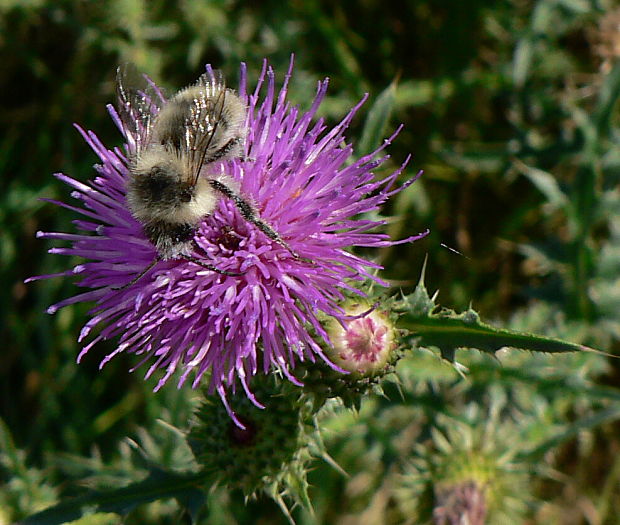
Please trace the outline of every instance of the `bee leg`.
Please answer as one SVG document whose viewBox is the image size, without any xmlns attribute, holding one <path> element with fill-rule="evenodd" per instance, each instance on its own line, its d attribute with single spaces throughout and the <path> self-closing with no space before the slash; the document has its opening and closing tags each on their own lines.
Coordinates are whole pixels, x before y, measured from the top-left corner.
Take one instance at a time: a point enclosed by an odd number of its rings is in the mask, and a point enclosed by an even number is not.
<svg viewBox="0 0 620 525">
<path fill-rule="evenodd" d="M 258 217 L 251 206 L 240 196 L 227 186 L 219 181 L 210 179 L 209 182 L 214 189 L 232 200 L 239 210 L 245 220 L 253 224 L 268 237 L 278 244 L 285 248 L 295 259 L 307 262 L 313 262 L 310 260 L 302 257 L 298 254 L 282 239 L 278 233 L 274 230 L 265 222 Z"/>
<path fill-rule="evenodd" d="M 118 291 L 119 290 L 123 290 L 127 288 L 135 283 L 140 279 L 149 271 L 159 262 L 160 258 L 156 257 L 152 262 L 135 277 L 129 282 L 119 287 L 112 287 L 112 290 Z"/>
<path fill-rule="evenodd" d="M 228 271 L 219 269 L 213 265 L 205 262 L 190 255 L 181 254 L 180 257 L 184 259 L 200 266 L 204 268 L 226 276 L 238 276 L 243 275 L 243 273 L 233 272 Z"/>
</svg>

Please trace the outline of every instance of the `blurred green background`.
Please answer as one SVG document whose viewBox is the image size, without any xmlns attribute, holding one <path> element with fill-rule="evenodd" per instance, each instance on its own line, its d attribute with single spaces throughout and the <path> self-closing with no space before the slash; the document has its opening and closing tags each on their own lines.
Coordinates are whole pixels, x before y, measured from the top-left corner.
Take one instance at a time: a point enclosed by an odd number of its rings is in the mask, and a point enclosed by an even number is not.
<svg viewBox="0 0 620 525">
<path fill-rule="evenodd" d="M 104 107 L 114 100 L 115 68 L 128 60 L 171 91 L 194 81 L 208 62 L 223 70 L 231 87 L 237 85 L 239 62 L 247 62 L 251 86 L 265 57 L 283 79 L 292 52 L 296 63 L 288 99 L 307 109 L 319 79 L 330 77 L 330 91 L 319 113 L 334 125 L 366 91 L 371 97 L 348 131 L 360 155 L 377 146 L 362 134 L 367 113 L 382 93 L 393 109 L 384 136 L 401 123 L 405 127 L 389 149 L 392 159 L 381 171 L 387 173 L 412 154 L 403 182 L 422 168 L 425 175 L 384 209 L 394 239 L 431 228 L 428 238 L 376 254 L 395 286 L 410 292 L 428 255 L 427 287 L 440 292 L 440 303 L 460 310 L 472 303 L 483 317 L 500 325 L 564 338 L 618 354 L 620 331 L 620 158 L 616 104 L 620 83 L 620 13 L 612 1 L 563 0 L 325 1 L 102 1 L 0 0 L 0 174 L 1 339 L 7 343 L 0 357 L 0 523 L 10 523 L 79 490 L 74 480 L 96 487 L 141 478 L 125 436 L 129 436 L 167 465 L 182 465 L 175 437 L 156 420 L 184 427 L 191 411 L 193 393 L 169 387 L 153 395 L 154 382 L 128 372 L 135 360 L 121 355 L 99 372 L 98 360 L 114 348 L 114 342 L 99 344 L 78 367 L 76 339 L 89 307 L 73 305 L 50 317 L 45 308 L 77 291 L 68 278 L 23 285 L 25 277 L 60 271 L 77 262 L 45 253 L 51 244 L 34 239 L 37 231 L 73 231 L 72 214 L 36 199 L 42 197 L 71 200 L 68 189 L 51 177 L 57 171 L 87 181 L 97 160 L 71 124 L 94 130 L 109 148 L 122 142 Z M 508 352 L 499 363 L 469 350 L 458 357 L 471 371 L 466 381 L 428 354 L 416 353 L 400 365 L 401 386 L 385 399 L 369 399 L 359 416 L 337 409 L 324 420 L 327 449 L 351 476 L 347 478 L 319 460 L 310 476 L 315 516 L 296 510 L 299 523 L 425 523 L 431 519 L 433 492 L 459 456 L 453 449 L 439 446 L 438 428 L 451 444 L 466 443 L 506 462 L 495 462 L 489 482 L 490 523 L 620 524 L 620 364 L 599 356 L 538 357 Z M 274 503 L 266 499 L 244 505 L 237 495 L 216 491 L 205 523 L 285 523 Z M 172 500 L 138 508 L 123 523 L 181 523 L 185 519 Z M 119 523 L 112 515 L 84 519 L 82 523 Z"/>
</svg>

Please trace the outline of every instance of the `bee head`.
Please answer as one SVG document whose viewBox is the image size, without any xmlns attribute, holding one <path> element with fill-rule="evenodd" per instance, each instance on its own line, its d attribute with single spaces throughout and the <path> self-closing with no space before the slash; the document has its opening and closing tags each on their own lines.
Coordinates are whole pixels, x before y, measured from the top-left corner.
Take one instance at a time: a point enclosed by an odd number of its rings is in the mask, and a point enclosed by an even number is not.
<svg viewBox="0 0 620 525">
<path fill-rule="evenodd" d="M 137 177 L 137 185 L 143 193 L 144 197 L 158 203 L 167 206 L 178 206 L 190 202 L 194 194 L 194 186 L 187 182 L 182 182 L 180 175 L 173 164 L 165 164 L 152 166 L 147 174 Z"/>
<path fill-rule="evenodd" d="M 187 204 L 192 200 L 194 193 L 194 185 L 188 182 L 188 178 L 183 176 L 182 164 L 177 162 L 173 159 L 161 159 L 157 162 L 153 163 L 141 160 L 137 162 L 129 182 L 128 193 L 135 202 L 141 202 L 154 209 L 159 207 L 172 210 Z"/>
<path fill-rule="evenodd" d="M 200 178 L 196 182 L 186 168 L 187 164 L 178 156 L 172 152 L 164 150 L 160 151 L 153 149 L 136 160 L 128 181 L 127 196 L 129 206 L 134 216 L 143 223 L 154 221 L 165 221 L 178 224 L 182 223 L 194 225 L 203 217 L 211 213 L 216 203 L 216 197 L 208 182 Z"/>
</svg>

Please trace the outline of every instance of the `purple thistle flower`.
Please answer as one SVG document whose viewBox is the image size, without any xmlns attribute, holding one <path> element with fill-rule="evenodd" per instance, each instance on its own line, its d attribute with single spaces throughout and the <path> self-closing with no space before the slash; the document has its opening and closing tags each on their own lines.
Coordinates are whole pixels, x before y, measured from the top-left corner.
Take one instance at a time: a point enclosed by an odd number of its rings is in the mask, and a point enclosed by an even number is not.
<svg viewBox="0 0 620 525">
<path fill-rule="evenodd" d="M 119 346 L 102 360 L 101 367 L 119 353 L 128 352 L 143 356 L 138 366 L 149 361 L 147 378 L 160 368 L 165 371 L 154 390 L 160 389 L 175 371 L 180 371 L 179 387 L 193 374 L 192 387 L 196 387 L 207 373 L 210 391 L 218 393 L 234 420 L 225 395 L 241 385 L 251 402 L 262 408 L 248 386 L 253 375 L 278 369 L 293 383 L 300 384 L 291 373 L 296 362 L 319 357 L 332 365 L 310 331 L 329 344 L 329 338 L 317 318 L 318 311 L 338 319 L 346 316 L 338 305 L 347 290 L 363 295 L 354 285 L 369 279 L 384 284 L 371 273 L 380 266 L 345 250 L 352 246 L 383 247 L 397 244 L 385 234 L 371 232 L 385 221 L 355 219 L 356 215 L 374 210 L 416 178 L 397 189 L 391 188 L 407 162 L 384 180 L 376 180 L 372 171 L 389 157 L 375 158 L 389 144 L 399 130 L 376 151 L 348 165 L 353 148 L 345 142 L 344 132 L 366 97 L 359 102 L 339 124 L 329 131 L 323 120 L 312 121 L 327 89 L 328 79 L 318 83 L 317 93 L 309 112 L 303 113 L 286 101 L 287 87 L 292 70 L 292 60 L 282 88 L 276 93 L 274 71 L 265 63 L 254 93 L 248 95 L 245 64 L 241 66 L 239 96 L 248 103 L 246 158 L 229 160 L 220 166 L 239 183 L 240 193 L 251 201 L 259 214 L 302 258 L 297 258 L 244 219 L 232 201 L 222 196 L 214 213 L 204 218 L 196 235 L 196 257 L 221 269 L 242 273 L 234 276 L 222 275 L 183 259 L 160 261 L 134 284 L 120 289 L 153 262 L 157 252 L 126 205 L 125 187 L 129 171 L 127 157 L 119 148 L 107 149 L 93 132 L 76 127 L 101 160 L 95 179 L 85 184 L 63 174 L 54 175 L 73 189 L 72 196 L 80 202 L 79 207 L 53 200 L 49 201 L 83 216 L 74 222 L 80 234 L 39 232 L 37 237 L 70 241 L 70 247 L 49 249 L 50 253 L 80 256 L 89 261 L 57 274 L 34 277 L 29 280 L 81 274 L 78 286 L 89 290 L 49 307 L 49 314 L 75 302 L 94 301 L 95 305 L 78 339 L 82 343 L 97 326 L 101 331 L 80 351 L 78 362 L 99 341 L 119 336 Z M 134 152 L 131 134 L 124 130 L 116 110 L 109 105 L 109 114 L 127 138 L 127 152 Z M 425 232 L 397 242 L 411 242 L 423 236 Z"/>
</svg>

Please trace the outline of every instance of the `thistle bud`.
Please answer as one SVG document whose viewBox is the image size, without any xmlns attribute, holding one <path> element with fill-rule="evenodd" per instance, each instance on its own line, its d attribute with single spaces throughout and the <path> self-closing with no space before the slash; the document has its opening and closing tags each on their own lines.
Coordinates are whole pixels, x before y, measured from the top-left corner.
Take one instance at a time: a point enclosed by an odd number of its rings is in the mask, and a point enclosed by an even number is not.
<svg viewBox="0 0 620 525">
<path fill-rule="evenodd" d="M 413 518 L 416 523 L 432 523 L 436 525 L 482 525 L 486 523 L 520 523 L 533 499 L 528 474 L 532 467 L 517 457 L 523 442 L 518 429 L 505 420 L 500 420 L 500 415 L 505 414 L 506 400 L 495 390 L 492 405 L 488 412 L 483 410 L 476 404 L 471 404 L 464 409 L 465 414 L 459 414 L 465 421 L 439 414 L 434 422 L 436 426 L 430 430 L 431 440 L 417 443 L 411 464 L 404 471 L 401 487 L 394 490 L 403 514 Z M 434 494 L 433 509 L 426 505 L 430 494 Z"/>
<path fill-rule="evenodd" d="M 385 312 L 375 309 L 367 303 L 359 302 L 346 305 L 344 309 L 349 319 L 344 319 L 339 322 L 334 319 L 330 321 L 328 332 L 333 345 L 327 352 L 329 358 L 339 367 L 357 376 L 373 376 L 382 374 L 389 365 L 392 353 L 396 346 L 395 327 Z"/>
<path fill-rule="evenodd" d="M 476 482 L 470 480 L 451 486 L 437 487 L 435 491 L 436 504 L 433 513 L 433 521 L 435 525 L 460 525 L 464 523 L 471 525 L 482 525 L 486 524 L 487 507 L 484 487 L 480 487 Z"/>
<path fill-rule="evenodd" d="M 397 347 L 397 331 L 393 321 L 387 313 L 391 307 L 377 308 L 367 301 L 350 301 L 343 306 L 345 315 L 338 320 L 331 318 L 325 322 L 326 331 L 331 341 L 331 345 L 324 345 L 325 354 L 331 363 L 320 361 L 303 363 L 297 367 L 295 375 L 304 384 L 304 392 L 308 393 L 314 401 L 314 409 L 318 410 L 328 399 L 338 398 L 348 407 L 359 408 L 362 399 L 370 393 L 381 393 L 381 378 L 394 371 L 394 366 L 402 354 Z"/>
<path fill-rule="evenodd" d="M 306 462 L 311 457 L 307 447 L 312 440 L 312 415 L 298 388 L 292 387 L 272 374 L 271 376 L 255 376 L 251 386 L 256 399 L 265 405 L 264 409 L 258 407 L 244 395 L 230 396 L 230 403 L 236 419 L 244 428 L 233 421 L 217 396 L 207 395 L 195 414 L 195 419 L 188 441 L 197 460 L 204 470 L 214 474 L 216 482 L 231 489 L 241 489 L 247 498 L 261 492 L 272 497 L 282 506 L 282 496 L 290 496 L 297 503 L 308 504 L 306 474 Z"/>
</svg>

